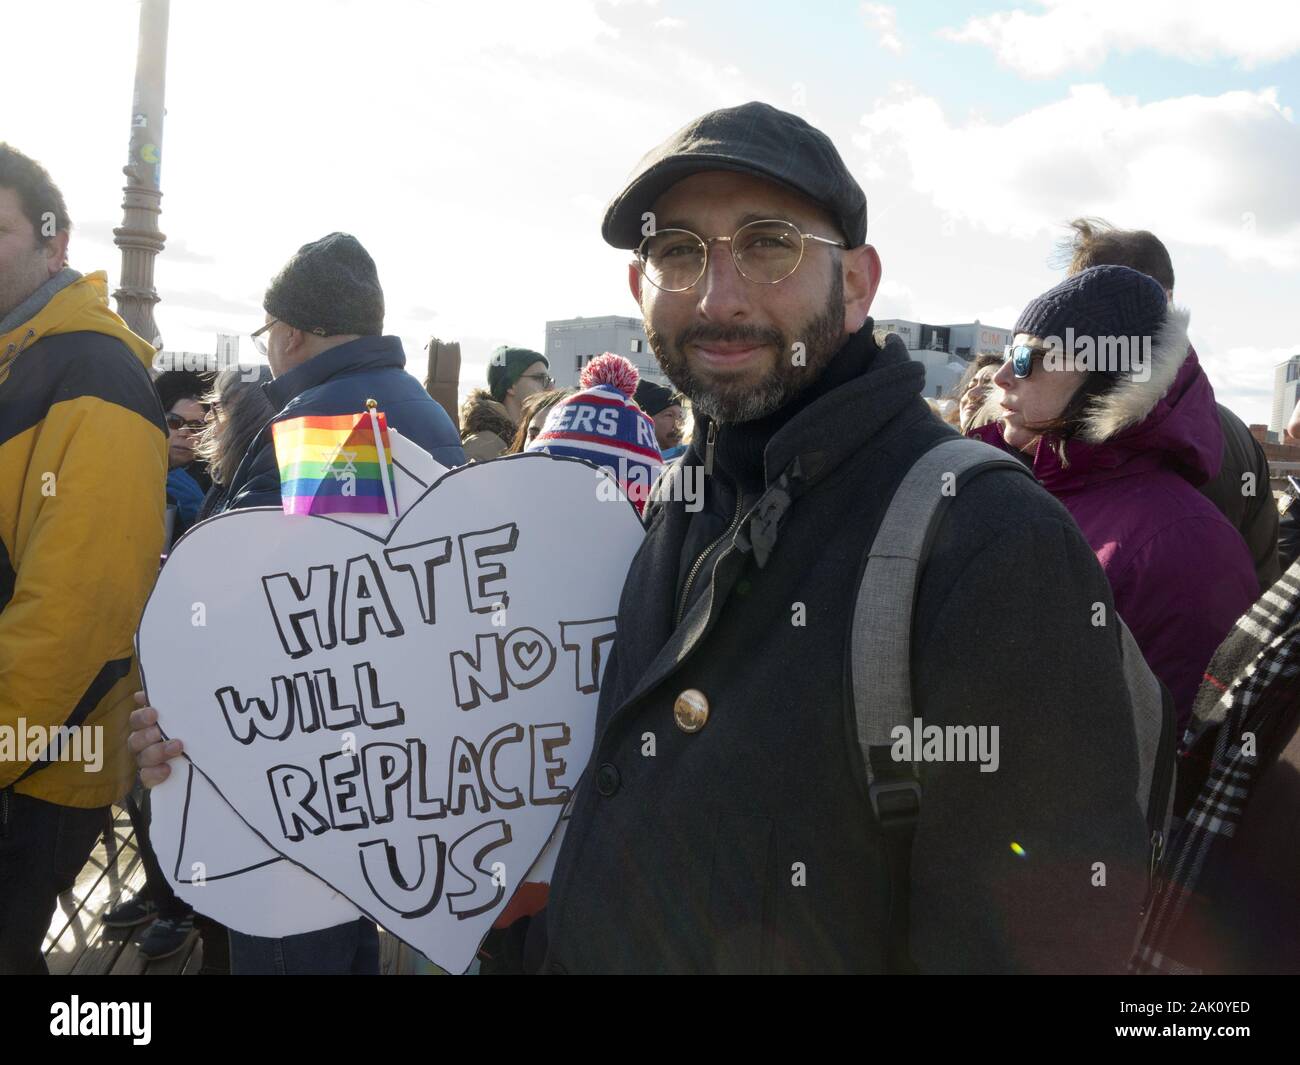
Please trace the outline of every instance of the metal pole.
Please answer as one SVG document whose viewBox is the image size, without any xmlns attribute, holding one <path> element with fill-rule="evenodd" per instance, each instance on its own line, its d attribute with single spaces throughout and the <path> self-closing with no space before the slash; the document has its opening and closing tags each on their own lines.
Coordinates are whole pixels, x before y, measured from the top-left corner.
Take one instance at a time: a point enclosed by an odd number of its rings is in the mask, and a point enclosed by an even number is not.
<svg viewBox="0 0 1300 1065">
<path fill-rule="evenodd" d="M 164 110 L 166 51 L 170 0 L 141 0 L 137 65 L 133 101 L 129 159 L 123 170 L 128 179 L 125 191 L 123 226 L 114 230 L 115 243 L 122 251 L 120 286 L 114 293 L 119 313 L 134 332 L 161 347 L 161 340 L 154 320 L 153 307 L 160 299 L 154 287 L 154 259 L 163 248 L 166 236 L 157 228 L 161 201 L 160 178 Z"/>
</svg>

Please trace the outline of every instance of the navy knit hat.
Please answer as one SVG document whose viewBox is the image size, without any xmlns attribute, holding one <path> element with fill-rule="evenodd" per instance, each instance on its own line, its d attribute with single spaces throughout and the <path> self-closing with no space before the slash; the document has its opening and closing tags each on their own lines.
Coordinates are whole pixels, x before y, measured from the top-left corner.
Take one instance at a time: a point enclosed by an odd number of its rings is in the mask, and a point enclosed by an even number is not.
<svg viewBox="0 0 1300 1065">
<path fill-rule="evenodd" d="M 1045 339 L 1051 337 L 1064 338 L 1068 327 L 1078 337 L 1154 336 L 1166 319 L 1168 302 L 1164 289 L 1153 278 L 1125 266 L 1104 265 L 1090 268 L 1070 277 L 1029 303 L 1015 324 L 1013 334 L 1023 333 Z"/>
<path fill-rule="evenodd" d="M 264 309 L 276 319 L 302 331 L 321 336 L 383 334 L 384 300 L 373 260 L 356 238 L 348 234 L 336 232 L 301 247 L 269 284 L 263 303 Z"/>
<path fill-rule="evenodd" d="M 494 350 L 488 364 L 488 385 L 492 398 L 499 402 L 503 402 L 507 392 L 528 368 L 539 361 L 549 369 L 549 362 L 545 356 L 533 350 L 503 345 Z"/>
</svg>

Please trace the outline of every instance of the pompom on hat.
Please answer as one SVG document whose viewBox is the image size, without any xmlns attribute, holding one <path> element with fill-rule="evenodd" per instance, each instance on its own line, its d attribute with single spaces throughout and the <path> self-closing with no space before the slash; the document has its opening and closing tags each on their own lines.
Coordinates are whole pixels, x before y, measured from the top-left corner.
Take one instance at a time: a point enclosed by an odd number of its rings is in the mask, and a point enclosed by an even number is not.
<svg viewBox="0 0 1300 1065">
<path fill-rule="evenodd" d="M 640 512 L 663 465 L 652 419 L 632 401 L 639 379 L 639 371 L 626 357 L 606 352 L 592 359 L 583 369 L 580 378 L 581 390 L 551 407 L 542 430 L 524 449 L 583 459 L 608 470 Z"/>
</svg>

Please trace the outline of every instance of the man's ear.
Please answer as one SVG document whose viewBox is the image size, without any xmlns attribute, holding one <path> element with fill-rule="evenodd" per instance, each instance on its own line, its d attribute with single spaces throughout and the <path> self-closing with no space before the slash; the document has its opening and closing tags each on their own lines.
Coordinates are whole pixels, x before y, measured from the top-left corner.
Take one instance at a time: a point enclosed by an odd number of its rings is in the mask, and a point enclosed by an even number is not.
<svg viewBox="0 0 1300 1065">
<path fill-rule="evenodd" d="M 878 254 L 873 246 L 865 244 L 841 253 L 841 266 L 843 274 L 845 309 L 844 330 L 849 333 L 856 333 L 870 314 L 870 309 L 881 280 L 882 268 Z"/>
<path fill-rule="evenodd" d="M 288 335 L 286 340 L 285 349 L 285 354 L 297 354 L 301 352 L 307 341 L 308 334 L 304 331 L 293 327 L 289 327 Z"/>
<path fill-rule="evenodd" d="M 628 282 L 630 291 L 638 305 L 641 306 L 641 292 L 643 280 L 641 272 L 637 264 L 633 262 L 628 265 Z"/>
<path fill-rule="evenodd" d="M 66 229 L 45 240 L 45 247 L 48 273 L 51 278 L 59 273 L 67 264 L 67 252 L 70 234 Z"/>
</svg>

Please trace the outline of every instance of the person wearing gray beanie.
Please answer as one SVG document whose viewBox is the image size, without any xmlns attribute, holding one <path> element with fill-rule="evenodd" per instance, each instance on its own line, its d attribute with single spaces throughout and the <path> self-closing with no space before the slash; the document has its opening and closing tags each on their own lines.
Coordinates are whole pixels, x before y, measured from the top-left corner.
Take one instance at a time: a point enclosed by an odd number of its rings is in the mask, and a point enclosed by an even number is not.
<svg viewBox="0 0 1300 1065">
<path fill-rule="evenodd" d="M 377 336 L 383 333 L 384 298 L 373 259 L 357 239 L 349 234 L 336 232 L 301 247 L 272 280 L 265 293 L 263 305 L 268 314 L 294 328 L 319 336 L 355 335 Z"/>
<path fill-rule="evenodd" d="M 373 260 L 354 236 L 333 233 L 299 248 L 268 286 L 264 301 L 267 321 L 252 336 L 258 351 L 267 358 L 273 379 L 258 387 L 272 417 L 255 430 L 241 456 L 223 457 L 225 494 L 213 514 L 255 507 L 282 507 L 282 481 L 275 443 L 275 426 L 306 417 L 364 416 L 369 401 L 376 402 L 390 427 L 447 467 L 464 464 L 464 453 L 449 415 L 408 371 L 400 337 L 382 335 L 385 304 Z M 257 936 L 230 930 L 230 966 L 233 974 L 300 973 L 378 974 L 380 944 L 374 921 L 360 917 L 332 927 L 280 938 Z M 150 727 L 157 717 L 135 723 L 137 731 Z M 143 706 L 140 712 L 157 713 L 157 708 Z"/>
</svg>

